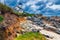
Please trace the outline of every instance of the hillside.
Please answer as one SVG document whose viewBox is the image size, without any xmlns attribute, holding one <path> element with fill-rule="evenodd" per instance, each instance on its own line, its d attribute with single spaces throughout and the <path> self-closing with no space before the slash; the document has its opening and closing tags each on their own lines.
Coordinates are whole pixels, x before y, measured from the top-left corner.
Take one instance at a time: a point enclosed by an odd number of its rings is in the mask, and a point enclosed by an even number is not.
<svg viewBox="0 0 60 40">
<path fill-rule="evenodd" d="M 1 14 L 0 18 L 0 22 L 1 20 L 0 25 L 0 40 L 13 40 L 14 38 L 14 36 L 15 38 L 18 31 L 19 33 L 22 28 L 20 27 L 20 23 L 25 21 L 26 19 L 24 17 L 20 18 L 19 19 L 18 15 L 14 14 L 12 9 L 5 5 L 1 4 L 0 5 L 0 16 Z M 12 11 L 11 12 L 11 10 L 12 10 Z"/>
<path fill-rule="evenodd" d="M 22 26 L 20 24 L 26 22 L 27 21 L 26 16 L 31 16 L 31 14 L 28 14 L 28 15 L 27 14 L 22 14 L 22 15 L 20 15 L 20 12 L 18 16 L 18 13 L 16 13 L 14 10 L 9 7 L 0 3 L 0 40 L 14 40 L 14 38 L 16 38 L 17 37 L 17 34 L 22 34 L 24 32 L 22 31 L 23 29 Z M 44 40 L 44 39 L 41 39 Z M 26 15 L 26 16 L 25 15 Z M 44 38 L 44 37 L 43 38 Z"/>
</svg>

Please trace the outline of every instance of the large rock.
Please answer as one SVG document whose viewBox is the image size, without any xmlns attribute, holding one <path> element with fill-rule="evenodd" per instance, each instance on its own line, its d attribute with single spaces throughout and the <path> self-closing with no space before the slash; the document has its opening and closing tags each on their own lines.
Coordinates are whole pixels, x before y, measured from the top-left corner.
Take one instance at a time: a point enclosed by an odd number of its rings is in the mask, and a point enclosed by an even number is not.
<svg viewBox="0 0 60 40">
<path fill-rule="evenodd" d="M 0 23 L 0 40 L 14 40 L 15 36 L 16 38 L 17 33 L 20 33 L 22 29 L 20 25 L 20 23 L 24 22 L 25 20 L 24 16 L 23 18 L 19 18 L 17 15 L 9 13 L 6 13 L 1 16 L 4 16 L 4 18 L 3 22 Z"/>
</svg>

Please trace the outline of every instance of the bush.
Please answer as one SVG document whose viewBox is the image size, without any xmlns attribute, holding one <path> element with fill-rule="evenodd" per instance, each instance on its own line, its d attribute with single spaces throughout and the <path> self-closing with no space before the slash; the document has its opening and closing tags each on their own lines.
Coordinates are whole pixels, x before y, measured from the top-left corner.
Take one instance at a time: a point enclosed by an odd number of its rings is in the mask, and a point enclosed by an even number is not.
<svg viewBox="0 0 60 40">
<path fill-rule="evenodd" d="M 15 14 L 23 17 L 29 16 L 33 17 L 31 16 L 34 16 L 34 14 L 30 14 L 26 12 L 20 13 L 18 11 L 14 10 L 14 12 Z"/>
<path fill-rule="evenodd" d="M 1 13 L 12 12 L 14 11 L 9 7 L 6 5 L 0 3 L 0 9 Z"/>
<path fill-rule="evenodd" d="M 2 17 L 4 16 L 0 15 L 0 22 L 2 22 L 4 18 Z"/>
<path fill-rule="evenodd" d="M 37 32 L 36 33 L 30 32 L 20 35 L 16 38 L 14 39 L 17 40 L 46 40 L 46 38 L 41 34 Z"/>
</svg>

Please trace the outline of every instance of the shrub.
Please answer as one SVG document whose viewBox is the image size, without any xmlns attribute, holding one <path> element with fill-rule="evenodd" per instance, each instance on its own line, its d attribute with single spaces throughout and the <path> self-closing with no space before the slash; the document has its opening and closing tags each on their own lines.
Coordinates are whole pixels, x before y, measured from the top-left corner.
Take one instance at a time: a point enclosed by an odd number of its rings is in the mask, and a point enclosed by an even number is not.
<svg viewBox="0 0 60 40">
<path fill-rule="evenodd" d="M 0 9 L 1 13 L 12 12 L 14 11 L 9 7 L 8 6 L 1 3 L 0 4 Z"/>
<path fill-rule="evenodd" d="M 4 18 L 2 17 L 4 16 L 0 15 L 0 22 L 2 22 Z"/>
<path fill-rule="evenodd" d="M 27 32 L 27 33 L 20 35 L 16 38 L 14 39 L 17 40 L 46 40 L 46 38 L 41 34 L 37 32 L 35 33 L 31 32 Z"/>
</svg>

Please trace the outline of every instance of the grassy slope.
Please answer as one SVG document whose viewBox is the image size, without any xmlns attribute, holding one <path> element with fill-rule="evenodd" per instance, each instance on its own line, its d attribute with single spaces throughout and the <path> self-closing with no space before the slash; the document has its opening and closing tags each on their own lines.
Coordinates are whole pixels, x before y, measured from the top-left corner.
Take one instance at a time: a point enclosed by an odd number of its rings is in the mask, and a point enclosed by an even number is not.
<svg viewBox="0 0 60 40">
<path fill-rule="evenodd" d="M 16 40 L 46 40 L 46 38 L 41 34 L 37 32 L 35 33 L 31 32 L 27 32 L 29 33 L 26 33 L 17 37 L 17 38 L 14 39 Z"/>
</svg>

